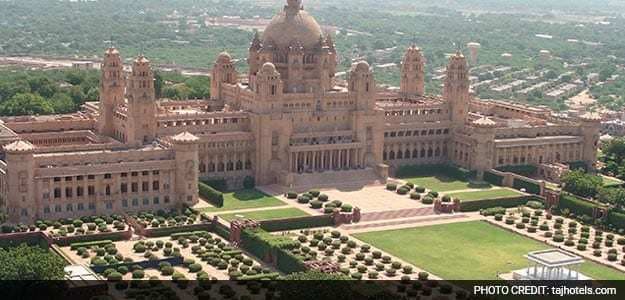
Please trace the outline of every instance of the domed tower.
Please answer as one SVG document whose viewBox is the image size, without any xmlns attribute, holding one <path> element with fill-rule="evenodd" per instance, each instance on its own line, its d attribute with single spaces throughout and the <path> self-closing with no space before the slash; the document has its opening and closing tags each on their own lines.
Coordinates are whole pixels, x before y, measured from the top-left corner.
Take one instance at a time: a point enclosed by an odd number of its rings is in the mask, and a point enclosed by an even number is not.
<svg viewBox="0 0 625 300">
<path fill-rule="evenodd" d="M 420 49 L 414 45 L 407 49 L 402 61 L 401 70 L 401 78 L 400 89 L 402 94 L 407 95 L 416 95 L 420 96 L 424 95 L 425 90 L 424 86 L 425 86 L 424 58 Z"/>
<path fill-rule="evenodd" d="M 358 110 L 375 110 L 375 83 L 374 76 L 369 64 L 365 60 L 352 65 L 349 76 L 348 86 L 350 95 L 350 99 L 354 100 Z"/>
<path fill-rule="evenodd" d="M 256 96 L 258 100 L 263 101 L 269 101 L 275 99 L 280 99 L 283 93 L 283 83 L 280 77 L 280 73 L 276 69 L 273 63 L 268 62 L 265 63 L 257 74 L 256 79 Z"/>
<path fill-rule="evenodd" d="M 324 35 L 319 25 L 313 17 L 303 10 L 302 1 L 294 0 L 288 0 L 283 10 L 274 17 L 263 33 L 261 37 L 255 36 L 250 48 L 248 60 L 250 72 L 250 86 L 253 90 L 255 77 L 262 66 L 267 62 L 272 62 L 276 69 L 280 73 L 285 93 L 321 92 L 332 88 L 337 62 L 333 42 Z M 332 45 L 328 45 L 328 40 Z"/>
<path fill-rule="evenodd" d="M 149 59 L 141 55 L 134 60 L 131 74 L 129 78 L 127 91 L 128 107 L 128 120 L 126 125 L 127 135 L 127 143 L 140 145 L 152 142 L 156 136 L 156 121 L 157 105 L 155 99 L 154 76 Z"/>
<path fill-rule="evenodd" d="M 458 51 L 456 54 L 450 57 L 447 69 L 447 73 L 444 85 L 443 98 L 449 103 L 451 119 L 453 126 L 458 127 L 464 126 L 468 116 L 470 96 L 469 91 L 470 85 L 468 68 L 466 60 L 463 54 Z"/>
<path fill-rule="evenodd" d="M 225 83 L 232 84 L 236 84 L 238 79 L 238 74 L 236 70 L 232 61 L 232 57 L 226 52 L 222 52 L 218 57 L 214 65 L 212 70 L 211 85 L 211 99 L 214 100 L 222 99 L 221 95 L 222 91 L 221 85 Z"/>
<path fill-rule="evenodd" d="M 125 82 L 125 78 L 122 60 L 119 52 L 116 48 L 112 47 L 105 50 L 104 59 L 101 68 L 101 75 L 100 98 L 99 109 L 98 130 L 100 134 L 108 136 L 113 136 L 114 132 L 114 127 L 113 122 L 115 108 L 124 102 Z"/>
</svg>

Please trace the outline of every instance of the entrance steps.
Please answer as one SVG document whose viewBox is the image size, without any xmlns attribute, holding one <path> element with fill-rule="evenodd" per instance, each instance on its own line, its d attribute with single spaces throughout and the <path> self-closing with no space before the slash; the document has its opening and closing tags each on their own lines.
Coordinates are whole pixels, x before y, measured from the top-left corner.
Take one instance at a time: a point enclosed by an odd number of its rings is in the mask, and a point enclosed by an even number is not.
<svg viewBox="0 0 625 300">
<path fill-rule="evenodd" d="M 326 171 L 318 173 L 293 174 L 293 184 L 292 188 L 295 190 L 303 190 L 324 188 L 328 188 L 352 186 L 356 187 L 375 184 L 383 184 L 385 181 L 378 177 L 374 169 L 370 168 L 363 169 L 346 170 L 332 171 Z"/>
</svg>

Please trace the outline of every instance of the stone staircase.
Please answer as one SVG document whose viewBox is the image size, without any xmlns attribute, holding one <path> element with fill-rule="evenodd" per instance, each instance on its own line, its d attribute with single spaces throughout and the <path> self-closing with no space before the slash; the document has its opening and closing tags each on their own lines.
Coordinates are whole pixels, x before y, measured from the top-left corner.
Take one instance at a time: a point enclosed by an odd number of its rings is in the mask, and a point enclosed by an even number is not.
<svg viewBox="0 0 625 300">
<path fill-rule="evenodd" d="M 374 169 L 370 168 L 364 168 L 366 169 L 331 171 L 327 171 L 320 173 L 313 173 L 297 174 L 293 176 L 293 188 L 297 190 L 304 190 L 320 188 L 349 187 L 347 186 L 361 187 L 367 185 L 384 183 L 384 180 L 378 177 Z"/>
</svg>

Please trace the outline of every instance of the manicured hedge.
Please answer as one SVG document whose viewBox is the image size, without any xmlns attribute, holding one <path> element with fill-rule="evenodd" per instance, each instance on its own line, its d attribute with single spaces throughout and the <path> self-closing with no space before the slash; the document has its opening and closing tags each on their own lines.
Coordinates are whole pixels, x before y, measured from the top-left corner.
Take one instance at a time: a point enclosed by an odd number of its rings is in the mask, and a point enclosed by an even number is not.
<svg viewBox="0 0 625 300">
<path fill-rule="evenodd" d="M 515 178 L 513 182 L 513 187 L 518 190 L 525 189 L 526 192 L 529 193 L 537 195 L 541 194 L 540 193 L 540 187 L 538 184 L 531 182 L 526 181 L 518 178 Z"/>
<path fill-rule="evenodd" d="M 249 280 L 249 281 L 254 280 L 275 280 L 279 278 L 280 275 L 281 274 L 273 272 L 275 273 L 266 273 L 254 275 L 245 275 L 239 278 L 239 279 L 244 281 Z"/>
<path fill-rule="evenodd" d="M 230 229 L 224 225 L 219 222 L 215 222 L 217 223 L 213 223 L 213 232 L 218 235 L 227 240 L 229 240 L 230 236 Z"/>
<path fill-rule="evenodd" d="M 460 211 L 465 212 L 478 211 L 484 209 L 496 207 L 510 208 L 515 207 L 526 204 L 529 201 L 538 201 L 542 202 L 542 199 L 532 196 L 518 196 L 520 197 L 515 197 L 495 199 L 490 199 L 473 201 L 461 202 L 460 205 Z"/>
<path fill-rule="evenodd" d="M 241 232 L 241 247 L 255 256 L 263 260 L 270 258 L 274 258 L 274 262 L 277 269 L 282 272 L 287 274 L 304 271 L 307 270 L 302 261 L 288 251 L 290 250 L 299 247 L 299 242 L 285 236 L 273 235 L 261 229 L 255 230 L 246 229 Z"/>
<path fill-rule="evenodd" d="M 218 191 L 224 192 L 228 190 L 228 188 L 227 183 L 225 179 L 200 179 L 200 182 L 204 184 L 209 186 Z"/>
<path fill-rule="evenodd" d="M 576 161 L 578 162 L 574 162 L 568 163 L 570 170 L 578 170 L 580 169 L 584 171 L 584 172 L 588 172 L 588 165 L 583 161 Z"/>
<path fill-rule="evenodd" d="M 199 192 L 200 196 L 211 203 L 213 205 L 217 207 L 222 207 L 223 205 L 224 198 L 223 197 L 223 193 L 222 193 L 208 185 L 202 182 L 198 183 Z"/>
<path fill-rule="evenodd" d="M 86 247 L 84 248 L 95 246 L 100 246 L 102 247 L 113 243 L 113 241 L 111 240 L 102 240 L 98 241 L 82 242 L 73 243 L 70 245 L 70 249 L 73 250 L 75 250 L 81 247 Z"/>
<path fill-rule="evenodd" d="M 290 218 L 261 221 L 260 225 L 263 230 L 270 232 L 283 231 L 299 229 L 321 227 L 334 226 L 334 222 L 331 215 L 317 215 L 315 216 L 309 216 Z"/>
<path fill-rule="evenodd" d="M 510 166 L 505 166 L 497 168 L 498 171 L 505 172 L 513 173 L 524 176 L 528 177 L 533 175 L 537 173 L 538 168 L 536 166 L 532 165 L 512 165 Z"/>
<path fill-rule="evenodd" d="M 487 171 L 487 172 L 484 173 L 484 180 L 489 183 L 494 185 L 501 186 L 503 185 L 503 176 L 492 173 Z"/>
<path fill-rule="evenodd" d="M 621 229 L 625 229 L 625 215 L 624 213 L 611 211 L 608 215 L 608 219 L 607 217 L 608 223 L 609 223 L 616 227 Z"/>
<path fill-rule="evenodd" d="M 559 205 L 559 209 L 567 209 L 576 215 L 580 216 L 584 215 L 592 217 L 594 212 L 595 204 L 589 202 L 570 194 L 562 193 L 560 197 Z"/>
</svg>

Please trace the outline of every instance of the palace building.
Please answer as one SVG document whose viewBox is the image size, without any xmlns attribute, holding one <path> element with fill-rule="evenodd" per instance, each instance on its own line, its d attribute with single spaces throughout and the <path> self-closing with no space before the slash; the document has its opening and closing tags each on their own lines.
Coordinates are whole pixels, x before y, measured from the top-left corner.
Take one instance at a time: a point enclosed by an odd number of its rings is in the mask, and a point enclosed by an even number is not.
<svg viewBox="0 0 625 300">
<path fill-rule="evenodd" d="M 591 114 L 573 120 L 557 117 L 549 110 L 495 101 L 481 101 L 470 96 L 467 60 L 460 52 L 450 57 L 442 96 L 428 96 L 424 89 L 424 55 L 415 45 L 408 48 L 401 64 L 401 87 L 398 92 L 378 91 L 372 69 L 365 61 L 352 65 L 346 84 L 336 80 L 337 54 L 333 40 L 303 8 L 301 0 L 288 0 L 284 8 L 271 22 L 263 33 L 255 36 L 249 49 L 249 75 L 238 74 L 231 56 L 224 52 L 216 59 L 212 72 L 211 99 L 187 101 L 156 100 L 153 73 L 148 58 L 140 56 L 134 60 L 131 72 L 125 73 L 120 53 L 114 47 L 106 50 L 101 70 L 100 102 L 88 102 L 80 113 L 50 116 L 1 117 L 0 142 L 3 147 L 0 164 L 0 196 L 10 222 L 28 222 L 38 218 L 52 219 L 84 215 L 163 209 L 197 204 L 198 200 L 198 178 L 225 179 L 230 187 L 239 188 L 246 177 L 253 177 L 259 185 L 310 186 L 353 180 L 384 180 L 398 166 L 449 163 L 476 171 L 478 177 L 490 169 L 502 166 L 555 164 L 581 161 L 592 167 L 596 160 L 600 120 Z"/>
</svg>

